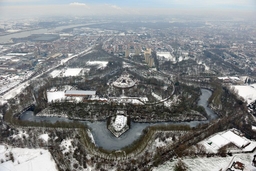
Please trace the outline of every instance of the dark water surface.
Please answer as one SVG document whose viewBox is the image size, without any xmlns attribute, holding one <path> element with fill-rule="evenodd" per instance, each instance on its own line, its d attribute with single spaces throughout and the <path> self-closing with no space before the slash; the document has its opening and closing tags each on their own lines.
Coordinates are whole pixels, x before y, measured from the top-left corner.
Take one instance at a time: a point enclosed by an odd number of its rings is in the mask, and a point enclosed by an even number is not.
<svg viewBox="0 0 256 171">
<path fill-rule="evenodd" d="M 109 150 L 117 150 L 129 145 L 133 142 L 139 138 L 145 128 L 149 126 L 156 125 L 188 125 L 192 127 L 194 127 L 201 123 L 204 123 L 209 121 L 202 121 L 180 122 L 170 122 L 148 123 L 143 123 L 131 122 L 131 128 L 121 136 L 117 139 L 107 128 L 107 126 L 106 121 L 96 121 L 92 122 L 88 121 L 80 121 L 86 124 L 90 129 L 95 141 L 96 145 Z M 66 118 L 56 117 L 49 117 L 35 116 L 32 111 L 27 111 L 22 114 L 20 118 L 21 120 L 36 121 L 36 122 L 45 121 L 51 122 L 53 123 L 57 121 L 64 121 L 68 122 L 73 121 Z M 212 92 L 206 89 L 201 89 L 202 94 L 198 103 L 198 105 L 203 106 L 205 109 L 210 120 L 217 118 L 217 115 L 207 106 L 208 104 L 208 100 L 211 96 Z"/>
</svg>

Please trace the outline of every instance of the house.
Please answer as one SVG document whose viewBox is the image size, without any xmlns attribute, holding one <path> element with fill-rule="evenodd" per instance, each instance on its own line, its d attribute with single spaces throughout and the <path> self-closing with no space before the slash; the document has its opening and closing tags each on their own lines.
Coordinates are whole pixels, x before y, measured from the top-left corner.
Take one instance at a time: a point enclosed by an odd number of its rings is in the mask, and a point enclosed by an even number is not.
<svg viewBox="0 0 256 171">
<path fill-rule="evenodd" d="M 237 161 L 233 163 L 234 168 L 236 169 L 243 170 L 245 166 L 244 165 L 243 163 Z"/>
</svg>

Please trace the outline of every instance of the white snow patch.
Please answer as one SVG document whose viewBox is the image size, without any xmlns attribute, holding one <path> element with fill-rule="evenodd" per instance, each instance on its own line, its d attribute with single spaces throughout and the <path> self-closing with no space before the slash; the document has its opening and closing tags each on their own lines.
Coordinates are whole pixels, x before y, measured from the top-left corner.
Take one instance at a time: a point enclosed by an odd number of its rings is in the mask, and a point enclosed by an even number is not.
<svg viewBox="0 0 256 171">
<path fill-rule="evenodd" d="M 252 84 L 250 85 L 246 85 L 240 86 L 242 85 L 232 86 L 235 88 L 235 92 L 236 90 L 239 96 L 240 96 L 249 104 L 255 101 L 256 99 L 256 84 Z"/>
<path fill-rule="evenodd" d="M 46 143 L 48 141 L 49 137 L 49 135 L 47 134 L 43 134 L 39 136 L 39 139 L 41 139 L 45 141 Z"/>
<path fill-rule="evenodd" d="M 30 136 L 25 132 L 19 131 L 19 133 L 12 136 L 15 140 L 16 139 L 23 138 L 23 137 L 27 138 Z"/>
<path fill-rule="evenodd" d="M 88 128 L 87 134 L 88 132 L 88 135 L 93 143 L 95 144 L 95 141 L 93 136 L 90 130 Z"/>
<path fill-rule="evenodd" d="M 58 91 L 50 92 L 52 91 L 47 91 L 47 97 L 48 103 L 58 101 L 64 100 L 66 98 L 65 93 L 64 91 Z"/>
<path fill-rule="evenodd" d="M 98 66 L 97 70 L 98 69 L 103 69 L 107 66 L 108 62 L 106 61 L 88 61 L 86 64 L 86 65 L 91 66 Z"/>
<path fill-rule="evenodd" d="M 166 146 L 166 142 L 165 144 L 164 142 L 159 140 L 159 139 L 158 137 L 155 141 L 155 146 L 158 147 L 162 147 Z"/>
<path fill-rule="evenodd" d="M 72 146 L 72 143 L 70 143 L 74 140 L 72 139 L 66 139 L 68 140 L 63 140 L 60 145 L 60 146 L 62 150 L 63 154 L 70 151 L 70 150 L 74 150 Z"/>
<path fill-rule="evenodd" d="M 252 130 L 255 131 L 256 131 L 256 126 L 252 126 Z"/>
<path fill-rule="evenodd" d="M 59 76 L 62 72 L 62 70 L 55 70 L 51 72 L 50 75 L 50 76 L 54 78 Z"/>
<path fill-rule="evenodd" d="M 153 92 L 150 94 L 158 100 L 162 100 L 162 97 Z"/>
<path fill-rule="evenodd" d="M 81 75 L 83 69 L 81 68 L 67 68 L 63 74 L 63 77 L 77 76 Z"/>
<path fill-rule="evenodd" d="M 3 160 L 4 162 L 0 164 L 0 170 L 3 171 L 27 171 L 31 170 L 32 171 L 49 171 L 49 170 L 53 171 L 57 171 L 55 162 L 54 161 L 49 151 L 48 150 L 40 149 L 17 148 L 13 148 L 8 146 L 0 145 L 0 160 Z M 14 154 L 13 155 L 14 161 L 13 163 L 10 159 L 10 153 Z"/>
<path fill-rule="evenodd" d="M 172 56 L 170 52 L 157 52 L 157 56 L 164 59 L 172 61 L 175 61 L 175 57 Z"/>
</svg>

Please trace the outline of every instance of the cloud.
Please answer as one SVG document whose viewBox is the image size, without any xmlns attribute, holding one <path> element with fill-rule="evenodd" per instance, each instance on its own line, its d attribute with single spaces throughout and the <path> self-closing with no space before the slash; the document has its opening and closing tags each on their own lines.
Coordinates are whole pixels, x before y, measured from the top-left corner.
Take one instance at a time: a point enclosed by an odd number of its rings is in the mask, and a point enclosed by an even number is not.
<svg viewBox="0 0 256 171">
<path fill-rule="evenodd" d="M 75 6 L 79 6 L 88 7 L 88 5 L 84 3 L 74 2 L 72 3 L 71 3 L 68 5 Z"/>
<path fill-rule="evenodd" d="M 116 9 L 121 10 L 121 7 L 119 7 L 115 5 L 111 5 L 112 8 Z"/>
</svg>

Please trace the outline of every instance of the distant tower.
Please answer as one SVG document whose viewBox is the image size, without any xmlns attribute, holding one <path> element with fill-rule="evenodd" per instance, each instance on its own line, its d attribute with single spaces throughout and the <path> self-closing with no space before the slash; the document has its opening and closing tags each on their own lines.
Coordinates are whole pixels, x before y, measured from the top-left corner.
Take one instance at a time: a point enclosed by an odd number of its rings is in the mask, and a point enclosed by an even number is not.
<svg viewBox="0 0 256 171">
<path fill-rule="evenodd" d="M 148 65 L 149 63 L 149 62 L 151 55 L 151 50 L 152 49 L 148 48 L 144 51 L 144 55 L 145 61 Z"/>
<path fill-rule="evenodd" d="M 148 66 L 151 67 L 155 66 L 154 65 L 154 58 L 150 57 L 149 58 Z"/>
<path fill-rule="evenodd" d="M 139 47 L 137 46 L 135 49 L 135 55 L 138 55 L 136 56 L 140 55 L 140 51 L 141 51 Z"/>
<path fill-rule="evenodd" d="M 129 57 L 130 53 L 129 49 L 126 49 L 125 53 L 125 57 Z"/>
</svg>

